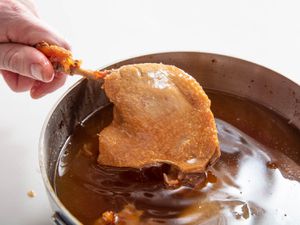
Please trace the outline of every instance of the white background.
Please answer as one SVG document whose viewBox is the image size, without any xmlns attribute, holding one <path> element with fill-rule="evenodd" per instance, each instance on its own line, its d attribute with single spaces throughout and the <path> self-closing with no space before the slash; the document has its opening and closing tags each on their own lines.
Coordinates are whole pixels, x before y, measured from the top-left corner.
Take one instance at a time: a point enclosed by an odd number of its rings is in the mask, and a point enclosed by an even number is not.
<svg viewBox="0 0 300 225">
<path fill-rule="evenodd" d="M 261 64 L 287 76 L 300 84 L 300 1 L 278 0 L 228 0 L 224 1 L 176 0 L 132 0 L 70 1 L 38 0 L 37 4 L 41 17 L 51 25 L 71 43 L 75 55 L 84 60 L 86 67 L 95 68 L 101 67 L 117 60 L 131 57 L 137 55 L 153 52 L 185 50 L 211 52 L 229 55 L 241 58 Z M 1 152 L 0 171 L 0 224 L 12 225 L 17 224 L 34 225 L 51 224 L 51 212 L 44 189 L 39 170 L 37 148 L 40 131 L 47 114 L 56 101 L 77 78 L 71 77 L 65 86 L 56 92 L 39 100 L 32 100 L 27 93 L 18 94 L 11 92 L 0 76 L 0 148 Z M 29 190 L 33 190 L 37 193 L 36 197 L 31 199 L 26 194 Z"/>
</svg>

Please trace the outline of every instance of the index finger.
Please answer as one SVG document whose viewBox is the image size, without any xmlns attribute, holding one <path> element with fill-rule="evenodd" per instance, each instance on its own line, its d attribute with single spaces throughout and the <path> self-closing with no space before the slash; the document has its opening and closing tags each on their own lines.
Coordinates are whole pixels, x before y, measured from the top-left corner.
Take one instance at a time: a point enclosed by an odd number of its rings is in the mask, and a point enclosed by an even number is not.
<svg viewBox="0 0 300 225">
<path fill-rule="evenodd" d="M 58 34 L 48 25 L 33 14 L 27 9 L 25 5 L 11 1 L 0 2 L 1 13 L 0 16 L 0 42 L 4 43 L 8 42 L 12 42 L 26 44 L 31 46 L 43 41 L 63 47 L 70 50 L 70 45 Z"/>
</svg>

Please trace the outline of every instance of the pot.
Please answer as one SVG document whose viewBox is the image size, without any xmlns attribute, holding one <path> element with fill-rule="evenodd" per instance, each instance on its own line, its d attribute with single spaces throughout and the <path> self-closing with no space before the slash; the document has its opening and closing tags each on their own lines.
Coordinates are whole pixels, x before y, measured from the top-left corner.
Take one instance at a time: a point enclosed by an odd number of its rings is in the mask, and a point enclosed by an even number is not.
<svg viewBox="0 0 300 225">
<path fill-rule="evenodd" d="M 242 97 L 258 103 L 268 108 L 287 119 L 288 122 L 300 129 L 300 86 L 287 78 L 267 68 L 236 58 L 214 54 L 194 52 L 170 52 L 168 53 L 161 53 L 142 56 L 122 61 L 109 66 L 103 69 L 117 68 L 123 65 L 127 64 L 148 62 L 170 64 L 174 65 L 182 69 L 191 75 L 206 89 L 216 90 Z M 55 194 L 54 187 L 54 175 L 57 162 L 60 152 L 69 136 L 73 133 L 74 128 L 91 113 L 99 108 L 109 104 L 109 101 L 100 87 L 102 82 L 82 79 L 67 91 L 54 107 L 45 122 L 41 135 L 39 147 L 39 161 L 43 179 L 54 214 L 53 219 L 56 224 L 66 225 L 81 224 L 63 205 Z"/>
</svg>

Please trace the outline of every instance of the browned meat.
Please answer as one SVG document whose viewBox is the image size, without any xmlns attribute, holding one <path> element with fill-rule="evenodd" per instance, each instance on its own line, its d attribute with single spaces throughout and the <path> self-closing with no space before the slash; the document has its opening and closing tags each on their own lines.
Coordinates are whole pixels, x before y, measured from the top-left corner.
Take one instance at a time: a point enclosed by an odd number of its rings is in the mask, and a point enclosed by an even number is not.
<svg viewBox="0 0 300 225">
<path fill-rule="evenodd" d="M 112 211 L 108 211 L 104 212 L 100 218 L 95 221 L 94 225 L 144 225 L 144 223 L 141 223 L 140 219 L 141 215 L 142 217 L 143 211 L 139 210 L 136 209 L 134 205 L 130 204 L 128 204 L 124 206 L 124 207 L 121 211 L 117 213 Z M 149 223 L 145 223 L 147 224 L 149 225 Z"/>
<path fill-rule="evenodd" d="M 201 87 L 194 78 L 174 66 L 159 64 L 137 64 L 124 66 L 116 70 L 112 70 L 104 79 L 104 89 L 108 97 L 114 105 L 114 118 L 111 124 L 100 133 L 99 140 L 100 153 L 98 159 L 99 164 L 111 166 L 141 168 L 147 165 L 155 164 L 159 162 L 166 162 L 177 166 L 182 172 L 200 172 L 205 170 L 208 164 L 213 163 L 220 155 L 219 145 L 217 137 L 217 131 L 213 115 L 210 109 L 210 101 Z"/>
<path fill-rule="evenodd" d="M 55 71 L 59 72 L 63 72 L 70 75 L 77 74 L 81 75 L 90 79 L 101 79 L 109 72 L 107 71 L 88 70 L 81 68 L 81 60 L 74 60 L 71 51 L 65 49 L 61 47 L 55 45 L 51 45 L 45 42 L 41 42 L 34 46 L 45 55 L 49 60 L 53 66 Z"/>
</svg>

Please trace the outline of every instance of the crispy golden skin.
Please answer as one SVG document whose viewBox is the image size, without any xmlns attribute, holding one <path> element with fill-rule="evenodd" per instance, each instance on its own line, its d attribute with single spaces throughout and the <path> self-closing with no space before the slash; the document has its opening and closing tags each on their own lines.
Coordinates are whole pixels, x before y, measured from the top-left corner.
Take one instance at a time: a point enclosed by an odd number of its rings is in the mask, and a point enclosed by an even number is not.
<svg viewBox="0 0 300 225">
<path fill-rule="evenodd" d="M 99 153 L 98 163 L 111 166 L 139 168 L 161 162 L 166 162 L 177 166 L 182 172 L 200 172 L 205 170 L 208 165 L 212 163 L 220 156 L 220 152 L 215 121 L 212 113 L 210 109 L 210 101 L 201 87 L 194 78 L 183 71 L 174 66 L 159 64 L 137 64 L 124 66 L 116 70 L 112 70 L 104 79 L 104 90 L 108 97 L 114 105 L 114 118 L 111 124 L 102 131 L 99 136 Z"/>
</svg>

